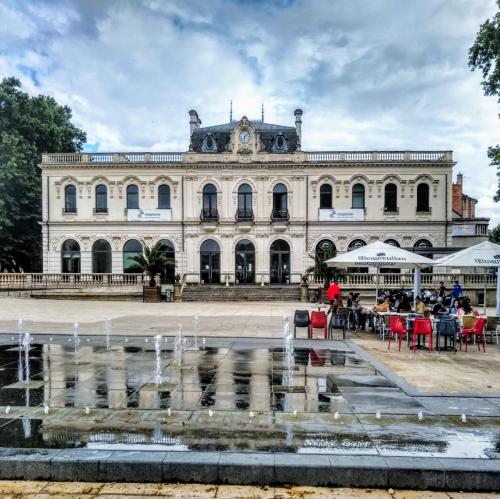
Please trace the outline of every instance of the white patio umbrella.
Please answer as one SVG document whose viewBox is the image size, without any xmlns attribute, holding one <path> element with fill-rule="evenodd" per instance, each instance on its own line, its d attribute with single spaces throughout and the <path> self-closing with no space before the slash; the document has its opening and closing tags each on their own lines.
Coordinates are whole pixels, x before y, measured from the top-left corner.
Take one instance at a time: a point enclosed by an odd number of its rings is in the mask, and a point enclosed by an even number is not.
<svg viewBox="0 0 500 499">
<path fill-rule="evenodd" d="M 378 241 L 359 248 L 339 255 L 326 261 L 327 266 L 344 268 L 353 267 L 365 267 L 369 266 L 376 267 L 377 271 L 376 278 L 376 300 L 378 296 L 379 278 L 379 268 L 384 267 L 403 268 L 416 269 L 428 267 L 434 264 L 433 260 L 391 245 Z"/>
<path fill-rule="evenodd" d="M 456 267 L 497 267 L 497 290 L 496 297 L 497 301 L 496 312 L 498 317 L 500 317 L 500 287 L 499 283 L 500 279 L 500 245 L 487 241 L 483 242 L 460 251 L 448 256 L 443 257 L 435 262 L 435 266 Z M 484 313 L 486 313 L 486 276 L 485 274 L 484 285 Z"/>
</svg>

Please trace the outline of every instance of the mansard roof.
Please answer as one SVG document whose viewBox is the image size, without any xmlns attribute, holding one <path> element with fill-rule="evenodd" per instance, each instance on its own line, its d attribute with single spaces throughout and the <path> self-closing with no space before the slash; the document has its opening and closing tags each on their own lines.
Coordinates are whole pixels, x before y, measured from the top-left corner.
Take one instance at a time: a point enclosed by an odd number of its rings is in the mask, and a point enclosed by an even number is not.
<svg viewBox="0 0 500 499">
<path fill-rule="evenodd" d="M 281 135 L 285 138 L 287 145 L 287 152 L 296 151 L 298 143 L 298 135 L 295 127 L 266 123 L 259 120 L 250 120 L 255 129 L 260 132 L 260 138 L 264 146 L 265 152 L 275 152 L 273 149 L 274 142 L 277 136 Z M 241 122 L 236 120 L 231 121 L 231 122 L 219 125 L 199 128 L 195 128 L 191 136 L 191 149 L 196 152 L 202 152 L 203 141 L 207 135 L 211 135 L 215 141 L 217 146 L 217 152 L 223 152 L 228 146 L 230 139 L 230 132 Z"/>
</svg>

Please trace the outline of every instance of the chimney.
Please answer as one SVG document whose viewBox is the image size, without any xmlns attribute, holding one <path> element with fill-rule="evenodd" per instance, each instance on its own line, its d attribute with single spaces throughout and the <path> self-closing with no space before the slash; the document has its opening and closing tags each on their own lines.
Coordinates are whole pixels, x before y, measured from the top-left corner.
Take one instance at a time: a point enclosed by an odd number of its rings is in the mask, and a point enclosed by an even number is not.
<svg viewBox="0 0 500 499">
<path fill-rule="evenodd" d="M 301 109 L 297 109 L 294 111 L 295 119 L 295 123 L 296 131 L 298 138 L 298 144 L 297 149 L 300 150 L 301 148 L 301 134 L 302 116 L 303 112 Z"/>
<path fill-rule="evenodd" d="M 197 112 L 195 110 L 191 110 L 189 111 L 190 119 L 190 123 L 189 121 L 190 127 L 190 135 L 192 135 L 195 128 L 199 128 L 201 124 L 201 120 L 200 119 Z"/>
<path fill-rule="evenodd" d="M 463 194 L 463 189 L 462 184 L 463 180 L 463 176 L 460 172 L 457 176 L 456 182 L 452 184 L 452 210 L 462 217 L 463 215 L 463 202 L 462 198 Z"/>
</svg>

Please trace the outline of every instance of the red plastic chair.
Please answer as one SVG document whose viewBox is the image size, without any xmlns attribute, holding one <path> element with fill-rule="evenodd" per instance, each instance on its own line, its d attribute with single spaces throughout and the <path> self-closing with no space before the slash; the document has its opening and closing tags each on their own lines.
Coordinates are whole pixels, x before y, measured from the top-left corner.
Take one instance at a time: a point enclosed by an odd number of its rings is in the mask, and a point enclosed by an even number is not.
<svg viewBox="0 0 500 499">
<path fill-rule="evenodd" d="M 413 332 L 412 337 L 412 349 L 414 353 L 415 347 L 416 341 L 415 341 L 418 335 L 424 336 L 429 336 L 429 348 L 430 353 L 432 350 L 432 338 L 433 328 L 432 324 L 431 319 L 427 318 L 416 318 L 414 322 Z"/>
<path fill-rule="evenodd" d="M 390 348 L 391 340 L 394 334 L 398 336 L 399 344 L 399 351 L 401 350 L 402 338 L 404 334 L 408 334 L 408 330 L 404 324 L 402 318 L 398 316 L 390 316 L 389 319 L 388 345 L 388 351 Z"/>
<path fill-rule="evenodd" d="M 483 345 L 483 350 L 485 353 L 485 335 L 484 331 L 486 322 L 486 317 L 479 317 L 474 324 L 472 328 L 462 329 L 459 334 L 460 340 L 460 351 L 462 347 L 462 341 L 465 340 L 465 350 L 467 353 L 467 347 L 470 336 L 475 337 L 479 352 L 480 350 L 480 343 L 484 344 Z"/>
<path fill-rule="evenodd" d="M 322 311 L 311 311 L 310 332 L 310 338 L 314 337 L 313 336 L 314 328 L 324 329 L 324 338 L 327 339 L 327 315 Z"/>
</svg>

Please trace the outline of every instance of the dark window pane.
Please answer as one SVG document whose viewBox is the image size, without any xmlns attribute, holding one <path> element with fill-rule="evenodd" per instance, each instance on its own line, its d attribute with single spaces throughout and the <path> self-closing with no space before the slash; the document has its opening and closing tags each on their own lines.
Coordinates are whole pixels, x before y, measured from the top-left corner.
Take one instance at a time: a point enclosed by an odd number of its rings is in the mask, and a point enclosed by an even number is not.
<svg viewBox="0 0 500 499">
<path fill-rule="evenodd" d="M 385 186 L 385 196 L 384 211 L 389 212 L 397 212 L 398 207 L 397 206 L 397 185 L 390 183 Z"/>
<path fill-rule="evenodd" d="M 429 188 L 428 184 L 423 183 L 418 185 L 417 190 L 417 211 L 422 212 L 429 212 Z"/>
<path fill-rule="evenodd" d="M 364 209 L 365 207 L 365 187 L 361 184 L 358 183 L 353 186 L 352 191 L 352 208 L 355 209 Z"/>
<path fill-rule="evenodd" d="M 170 187 L 167 185 L 160 185 L 158 189 L 158 208 L 161 209 L 170 209 Z"/>
<path fill-rule="evenodd" d="M 138 187 L 135 185 L 129 185 L 127 188 L 127 209 L 138 209 L 139 207 L 139 198 Z"/>
<path fill-rule="evenodd" d="M 105 240 L 100 240 L 96 241 L 93 245 L 92 250 L 92 273 L 112 273 L 112 258 L 111 247 L 109 243 Z"/>
<path fill-rule="evenodd" d="M 73 185 L 69 185 L 65 187 L 65 211 L 69 213 L 75 213 L 76 211 L 76 187 Z"/>
<path fill-rule="evenodd" d="M 95 190 L 96 200 L 96 212 L 107 212 L 107 189 L 105 185 L 98 185 Z"/>
<path fill-rule="evenodd" d="M 323 184 L 320 188 L 320 209 L 329 209 L 333 207 L 332 198 L 332 187 L 328 184 Z"/>
</svg>

